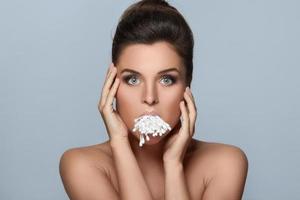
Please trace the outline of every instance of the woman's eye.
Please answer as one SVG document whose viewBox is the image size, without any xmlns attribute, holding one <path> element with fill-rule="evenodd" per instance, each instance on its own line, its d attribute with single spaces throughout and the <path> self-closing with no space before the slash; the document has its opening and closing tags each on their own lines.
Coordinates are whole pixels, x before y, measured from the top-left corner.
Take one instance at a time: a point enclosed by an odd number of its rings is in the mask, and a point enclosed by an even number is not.
<svg viewBox="0 0 300 200">
<path fill-rule="evenodd" d="M 127 75 L 129 76 L 125 76 L 123 79 L 127 84 L 131 85 L 135 85 L 139 83 L 139 80 L 137 76 L 135 75 Z M 161 80 L 163 81 L 163 84 L 168 86 L 173 84 L 177 81 L 176 80 L 173 76 L 169 75 L 164 75 Z"/>
<path fill-rule="evenodd" d="M 124 78 L 125 82 L 129 84 L 130 85 L 135 85 L 137 81 L 137 77 L 135 76 L 130 75 L 128 76 L 127 76 Z"/>
<path fill-rule="evenodd" d="M 166 76 L 163 76 L 162 80 L 166 80 L 165 83 L 166 81 L 166 85 L 170 85 L 175 83 L 176 79 L 175 81 L 175 78 L 169 75 L 164 75 Z"/>
</svg>

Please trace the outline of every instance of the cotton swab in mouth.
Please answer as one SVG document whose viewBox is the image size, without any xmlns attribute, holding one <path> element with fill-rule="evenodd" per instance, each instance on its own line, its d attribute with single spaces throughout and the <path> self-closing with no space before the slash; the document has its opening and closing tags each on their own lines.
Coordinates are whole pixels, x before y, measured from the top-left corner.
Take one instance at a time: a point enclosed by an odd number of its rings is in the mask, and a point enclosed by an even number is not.
<svg viewBox="0 0 300 200">
<path fill-rule="evenodd" d="M 132 130 L 134 132 L 138 130 L 140 133 L 140 139 L 139 146 L 142 147 L 145 142 L 145 141 L 144 134 L 148 142 L 150 139 L 148 135 L 149 134 L 153 136 L 154 137 L 159 136 L 157 135 L 161 136 L 167 132 L 167 130 L 171 130 L 171 128 L 169 124 L 167 123 L 157 115 L 144 115 L 140 117 L 135 119 L 134 122 L 135 122 L 134 127 Z"/>
</svg>

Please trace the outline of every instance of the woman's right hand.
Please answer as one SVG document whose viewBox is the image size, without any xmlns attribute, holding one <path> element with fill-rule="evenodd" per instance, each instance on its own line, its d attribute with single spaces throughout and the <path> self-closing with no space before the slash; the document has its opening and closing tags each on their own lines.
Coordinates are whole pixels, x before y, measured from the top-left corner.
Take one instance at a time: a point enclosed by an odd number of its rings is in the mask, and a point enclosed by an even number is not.
<svg viewBox="0 0 300 200">
<path fill-rule="evenodd" d="M 119 78 L 115 77 L 117 73 L 117 69 L 112 62 L 107 72 L 105 82 L 103 87 L 102 90 L 101 98 L 98 105 L 98 109 L 104 121 L 108 135 L 109 135 L 110 140 L 115 139 L 127 139 L 128 137 L 128 131 L 127 127 L 119 115 L 117 111 L 113 109 L 113 101 L 117 91 L 120 82 Z"/>
</svg>

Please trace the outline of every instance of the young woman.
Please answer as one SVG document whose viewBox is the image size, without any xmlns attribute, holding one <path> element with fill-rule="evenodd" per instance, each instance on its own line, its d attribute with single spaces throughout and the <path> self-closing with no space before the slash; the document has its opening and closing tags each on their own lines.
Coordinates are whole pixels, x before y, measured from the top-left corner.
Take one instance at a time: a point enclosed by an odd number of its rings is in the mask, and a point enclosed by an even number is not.
<svg viewBox="0 0 300 200">
<path fill-rule="evenodd" d="M 112 53 L 112 63 L 108 69 L 98 107 L 105 124 L 109 140 L 103 143 L 90 146 L 68 149 L 62 156 L 60 162 L 60 173 L 67 195 L 73 200 L 201 200 L 237 200 L 242 198 L 248 167 L 247 157 L 241 149 L 232 145 L 205 142 L 194 139 L 197 111 L 194 97 L 190 89 L 193 67 L 193 34 L 183 17 L 176 9 L 166 2 L 161 0 L 144 0 L 134 4 L 127 9 L 122 16 L 117 27 L 113 42 Z M 150 140 L 146 140 L 143 146 L 139 145 L 141 132 L 133 131 L 134 119 L 144 114 L 158 115 L 171 126 L 171 130 L 161 136 L 150 136 Z M 113 108 L 114 97 L 116 101 L 116 109 Z"/>
</svg>

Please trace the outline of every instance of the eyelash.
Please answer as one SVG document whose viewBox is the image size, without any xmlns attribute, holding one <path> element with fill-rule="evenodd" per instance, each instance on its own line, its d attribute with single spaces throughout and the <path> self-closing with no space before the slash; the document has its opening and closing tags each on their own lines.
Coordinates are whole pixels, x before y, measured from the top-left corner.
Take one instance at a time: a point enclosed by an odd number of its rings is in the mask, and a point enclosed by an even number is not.
<svg viewBox="0 0 300 200">
<path fill-rule="evenodd" d="M 163 74 L 162 79 L 166 79 L 166 78 L 170 80 L 171 80 L 172 83 L 166 85 L 169 86 L 170 86 L 176 83 L 177 80 L 174 76 L 170 75 L 164 75 Z M 129 84 L 128 82 L 131 78 L 135 77 L 136 78 L 139 76 L 137 75 L 128 75 L 123 77 L 123 82 L 124 80 L 126 84 L 133 86 L 135 84 Z"/>
</svg>

